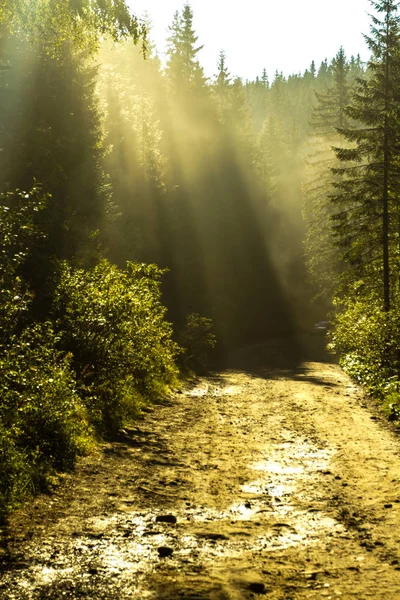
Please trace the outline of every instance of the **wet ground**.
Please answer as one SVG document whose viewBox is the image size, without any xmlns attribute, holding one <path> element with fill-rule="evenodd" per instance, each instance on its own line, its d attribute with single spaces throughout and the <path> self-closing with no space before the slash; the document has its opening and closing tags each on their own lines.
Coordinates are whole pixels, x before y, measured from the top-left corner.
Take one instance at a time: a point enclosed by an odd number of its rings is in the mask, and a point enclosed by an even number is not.
<svg viewBox="0 0 400 600">
<path fill-rule="evenodd" d="M 319 360 L 287 365 L 284 360 L 267 370 L 260 353 L 249 351 L 246 358 L 253 357 L 253 368 L 231 370 L 199 380 L 122 433 L 118 441 L 102 445 L 100 452 L 81 461 L 75 473 L 60 477 L 51 496 L 42 496 L 13 516 L 1 549 L 0 597 L 6 599 L 52 598 L 221 600 L 266 597 L 272 599 L 400 599 L 400 442 L 397 433 L 336 365 Z"/>
</svg>

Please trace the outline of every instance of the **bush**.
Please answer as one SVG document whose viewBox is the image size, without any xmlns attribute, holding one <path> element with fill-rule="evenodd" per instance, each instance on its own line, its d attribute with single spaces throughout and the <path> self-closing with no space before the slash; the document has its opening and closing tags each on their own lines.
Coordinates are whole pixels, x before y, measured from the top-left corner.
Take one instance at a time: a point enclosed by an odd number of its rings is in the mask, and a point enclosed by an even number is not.
<svg viewBox="0 0 400 600">
<path fill-rule="evenodd" d="M 32 296 L 27 286 L 21 278 L 21 270 L 25 262 L 32 252 L 39 240 L 43 238 L 35 224 L 36 215 L 46 206 L 47 198 L 37 186 L 28 193 L 18 190 L 0 195 L 0 237 L 1 241 L 0 256 L 0 343 L 6 343 L 11 336 L 28 324 L 29 311 L 31 306 Z"/>
<path fill-rule="evenodd" d="M 0 474 L 0 504 L 4 513 L 7 506 L 26 495 L 45 486 L 48 473 L 56 469 L 69 469 L 74 463 L 76 456 L 84 451 L 90 432 L 84 410 L 75 390 L 76 386 L 69 359 L 61 356 L 54 348 L 55 338 L 50 324 L 30 326 L 18 337 L 12 338 L 9 344 L 0 347 L 0 456 L 2 467 Z"/>
<path fill-rule="evenodd" d="M 400 315 L 398 307 L 393 307 L 390 312 L 386 312 L 382 309 L 381 302 L 372 296 L 366 297 L 357 297 L 347 300 L 336 317 L 335 329 L 332 335 L 331 347 L 340 354 L 340 363 L 344 369 L 352 378 L 365 387 L 368 392 L 373 396 L 381 399 L 389 413 L 393 416 L 398 410 L 400 391 Z"/>
<path fill-rule="evenodd" d="M 165 309 L 161 303 L 160 284 L 161 271 L 155 265 L 140 265 L 129 262 L 124 272 L 104 259 L 90 271 L 75 270 L 65 263 L 60 264 L 60 281 L 56 294 L 55 305 L 61 348 L 72 353 L 74 366 L 82 395 L 94 424 L 102 430 L 112 431 L 119 428 L 125 419 L 135 415 L 143 403 L 156 400 L 176 382 L 177 372 L 174 360 L 179 348 L 172 340 L 172 327 L 165 320 Z"/>
<path fill-rule="evenodd" d="M 196 313 L 192 313 L 187 316 L 184 327 L 179 336 L 179 343 L 183 349 L 181 360 L 182 367 L 187 371 L 205 372 L 209 364 L 209 360 L 211 352 L 216 346 L 216 337 L 213 332 L 213 325 L 212 320 Z"/>
<path fill-rule="evenodd" d="M 0 195 L 0 235 L 2 242 L 0 253 L 0 459 L 0 516 L 4 517 L 10 507 L 31 493 L 45 486 L 48 474 L 56 469 L 66 469 L 72 466 L 77 455 L 83 451 L 90 435 L 84 408 L 76 393 L 76 383 L 69 359 L 55 350 L 56 339 L 50 323 L 32 325 L 31 311 L 33 296 L 22 276 L 26 260 L 34 254 L 38 243 L 43 237 L 35 224 L 37 215 L 44 207 L 47 199 L 37 186 L 28 193 L 17 191 Z"/>
<path fill-rule="evenodd" d="M 60 263 L 51 285 L 54 292 L 52 315 L 53 323 L 33 323 L 33 295 L 23 278 L 23 269 L 29 270 L 26 259 L 37 257 L 37 243 L 43 238 L 37 228 L 35 216 L 45 205 L 46 197 L 36 188 L 27 194 L 18 191 L 0 196 L 0 235 L 3 243 L 0 254 L 0 516 L 4 517 L 11 506 L 32 493 L 45 487 L 50 472 L 71 468 L 77 456 L 85 451 L 93 436 L 94 426 L 102 432 L 118 429 L 126 418 L 136 415 L 143 404 L 157 399 L 176 383 L 177 371 L 174 360 L 180 349 L 172 340 L 172 327 L 165 320 L 165 308 L 161 305 L 160 284 L 161 272 L 156 266 L 129 264 L 124 272 L 104 260 L 89 271 L 74 269 L 66 263 Z"/>
</svg>

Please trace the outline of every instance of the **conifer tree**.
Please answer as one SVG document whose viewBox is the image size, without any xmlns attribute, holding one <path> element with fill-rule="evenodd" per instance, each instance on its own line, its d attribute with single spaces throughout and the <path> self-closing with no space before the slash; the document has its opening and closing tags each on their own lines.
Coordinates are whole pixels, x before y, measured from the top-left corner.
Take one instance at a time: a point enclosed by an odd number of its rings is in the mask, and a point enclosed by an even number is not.
<svg viewBox="0 0 400 600">
<path fill-rule="evenodd" d="M 84 50 L 76 50 L 70 42 L 63 45 L 62 57 L 49 57 L 46 48 L 26 41 L 18 36 L 8 36 L 7 59 L 11 67 L 3 81 L 0 97 L 0 141 L 3 151 L 0 156 L 0 191 L 29 190 L 39 182 L 47 196 L 46 207 L 35 215 L 35 225 L 42 234 L 34 251 L 24 265 L 24 275 L 35 294 L 34 308 L 41 318 L 47 314 L 55 280 L 55 260 L 66 259 L 84 266 L 92 265 L 99 257 L 101 249 L 100 230 L 105 221 L 110 195 L 109 185 L 102 166 L 103 154 L 102 135 L 99 110 L 94 92 L 96 69 Z"/>
<path fill-rule="evenodd" d="M 365 73 L 364 64 L 361 59 L 360 54 L 357 54 L 356 58 L 352 55 L 350 59 L 349 66 L 349 72 L 350 82 L 354 81 L 358 78 L 363 78 Z"/>
<path fill-rule="evenodd" d="M 269 81 L 267 72 L 266 68 L 264 68 L 262 74 L 261 80 L 263 84 L 264 88 L 268 89 L 269 87 Z"/>
<path fill-rule="evenodd" d="M 321 63 L 317 75 L 317 89 L 322 91 L 327 89 L 331 83 L 331 70 L 327 59 L 324 59 Z"/>
<path fill-rule="evenodd" d="M 164 258 L 159 250 L 157 238 L 160 234 L 159 212 L 162 199 L 165 193 L 165 157 L 162 151 L 162 132 L 160 128 L 159 115 L 156 104 L 161 82 L 158 60 L 149 49 L 146 61 L 144 61 L 139 49 L 129 42 L 124 42 L 116 46 L 109 43 L 102 45 L 100 59 L 103 63 L 100 68 L 98 89 L 104 104 L 104 124 L 106 136 L 105 144 L 109 149 L 106 154 L 104 164 L 111 181 L 116 215 L 107 228 L 107 240 L 108 256 L 122 266 L 126 260 L 163 264 Z"/>
<path fill-rule="evenodd" d="M 339 255 L 334 243 L 332 228 L 333 208 L 329 198 L 333 191 L 334 176 L 331 172 L 332 167 L 339 166 L 331 147 L 340 145 L 340 138 L 337 129 L 345 127 L 349 122 L 345 110 L 349 102 L 349 89 L 348 76 L 349 68 L 343 48 L 340 49 L 331 63 L 332 85 L 324 92 L 315 92 L 317 103 L 314 108 L 312 117 L 304 189 L 304 202 L 303 215 L 305 219 L 307 232 L 305 243 L 305 250 L 310 276 L 319 293 L 326 299 L 331 298 L 335 287 L 340 267 Z"/>
<path fill-rule="evenodd" d="M 371 35 L 365 37 L 373 57 L 368 64 L 370 75 L 366 80 L 358 79 L 352 105 L 346 109 L 347 116 L 362 125 L 356 128 L 345 127 L 339 130 L 352 147 L 348 148 L 336 148 L 336 154 L 342 165 L 332 171 L 341 178 L 334 185 L 336 189 L 331 198 L 334 206 L 335 232 L 342 256 L 349 266 L 348 273 L 348 282 L 362 281 L 379 296 L 386 311 L 390 309 L 392 296 L 391 285 L 399 265 L 399 229 L 400 219 L 398 200 L 400 191 L 399 136 L 400 110 L 400 31 L 399 2 L 392 0 L 370 1 L 378 16 L 372 16 Z"/>
<path fill-rule="evenodd" d="M 257 75 L 255 82 L 247 82 L 246 87 L 247 97 L 251 107 L 253 123 L 257 133 L 259 134 L 268 115 L 268 101 L 270 93 L 270 88 L 267 71 L 264 67 L 260 78 Z"/>
<path fill-rule="evenodd" d="M 340 267 L 339 255 L 334 243 L 332 228 L 332 222 L 333 208 L 329 198 L 333 191 L 334 176 L 331 172 L 332 167 L 339 166 L 331 147 L 340 145 L 340 137 L 337 130 L 346 126 L 350 123 L 345 111 L 349 101 L 349 91 L 348 76 L 349 68 L 343 48 L 341 47 L 332 62 L 331 67 L 332 85 L 324 92 L 315 92 L 317 103 L 312 114 L 306 175 L 304 186 L 304 204 L 303 215 L 305 219 L 307 231 L 305 243 L 305 250 L 309 271 L 314 284 L 322 296 L 327 299 L 332 297 Z"/>
<path fill-rule="evenodd" d="M 215 84 L 217 89 L 225 89 L 230 84 L 231 80 L 230 73 L 226 65 L 226 56 L 225 52 L 221 49 L 219 56 L 218 65 L 217 63 L 218 73 L 216 76 L 216 80 Z"/>
<path fill-rule="evenodd" d="M 198 53 L 202 50 L 203 46 L 197 46 L 198 37 L 195 33 L 193 26 L 193 12 L 190 6 L 186 4 L 182 12 L 175 12 L 173 22 L 169 29 L 170 34 L 167 40 L 168 44 L 167 54 L 168 58 L 166 71 L 173 93 L 187 95 L 189 99 L 195 97 L 199 90 L 205 87 L 205 78 L 203 70 L 198 59 Z"/>
</svg>

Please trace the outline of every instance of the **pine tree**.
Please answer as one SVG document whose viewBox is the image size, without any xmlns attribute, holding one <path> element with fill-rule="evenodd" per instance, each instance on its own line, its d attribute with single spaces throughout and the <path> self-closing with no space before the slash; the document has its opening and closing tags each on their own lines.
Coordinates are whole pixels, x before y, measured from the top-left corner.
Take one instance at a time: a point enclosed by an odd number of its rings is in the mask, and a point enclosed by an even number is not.
<svg viewBox="0 0 400 600">
<path fill-rule="evenodd" d="M 340 145 L 340 138 L 336 128 L 348 126 L 349 122 L 345 110 L 349 102 L 349 91 L 348 76 L 349 68 L 343 48 L 340 48 L 332 62 L 331 67 L 332 85 L 323 93 L 315 92 L 317 103 L 314 109 L 311 121 L 311 129 L 308 145 L 307 167 L 304 186 L 304 202 L 303 215 L 305 219 L 307 233 L 305 241 L 305 251 L 310 275 L 320 295 L 327 299 L 331 298 L 336 284 L 338 274 L 341 268 L 337 249 L 334 244 L 332 225 L 333 208 L 329 198 L 333 191 L 333 183 L 335 178 L 331 172 L 331 168 L 339 166 L 331 147 Z"/>
<path fill-rule="evenodd" d="M 399 2 L 392 0 L 370 1 L 379 16 L 372 16 L 371 36 L 365 38 L 372 53 L 372 58 L 368 65 L 370 75 L 367 80 L 358 79 L 352 105 L 346 109 L 347 116 L 362 125 L 356 128 L 343 128 L 338 131 L 353 145 L 349 148 L 336 148 L 336 154 L 342 165 L 332 171 L 341 178 L 334 185 L 336 189 L 332 197 L 335 213 L 335 233 L 342 252 L 342 256 L 349 266 L 348 277 L 349 282 L 362 281 L 379 295 L 386 311 L 390 310 L 394 276 L 399 267 L 399 244 L 400 216 L 398 204 L 400 189 L 400 166 L 399 162 L 400 144 L 399 132 L 400 118 L 400 18 L 398 14 Z"/>
<path fill-rule="evenodd" d="M 331 70 L 327 59 L 324 59 L 321 64 L 318 70 L 317 77 L 317 89 L 321 91 L 326 90 L 331 83 Z"/>
<path fill-rule="evenodd" d="M 158 61 L 149 51 L 145 62 L 139 49 L 129 42 L 117 45 L 108 43 L 103 45 L 100 56 L 101 63 L 98 90 L 103 99 L 105 120 L 104 125 L 106 134 L 105 145 L 109 148 L 104 161 L 106 170 L 111 179 L 116 216 L 108 226 L 107 235 L 108 255 L 121 266 L 128 260 L 163 263 L 164 258 L 159 250 L 158 238 L 160 231 L 160 207 L 165 191 L 164 173 L 165 169 L 165 158 L 161 149 L 162 137 L 159 120 L 159 112 L 156 106 L 161 78 Z"/>
<path fill-rule="evenodd" d="M 266 69 L 264 67 L 261 77 L 257 76 L 255 82 L 247 82 L 246 87 L 248 102 L 250 103 L 252 114 L 252 118 L 255 129 L 258 134 L 261 132 L 264 122 L 268 114 L 268 106 L 270 90 L 268 77 Z"/>
<path fill-rule="evenodd" d="M 217 89 L 224 89 L 230 85 L 231 79 L 230 74 L 226 66 L 226 56 L 225 52 L 221 49 L 219 56 L 218 65 L 217 63 L 218 73 L 216 76 L 216 80 L 215 85 Z"/>
<path fill-rule="evenodd" d="M 357 54 L 356 58 L 352 55 L 350 59 L 350 63 L 349 66 L 350 67 L 349 72 L 350 81 L 352 82 L 356 80 L 358 78 L 363 78 L 365 74 L 364 64 L 361 59 L 360 54 Z"/>
<path fill-rule="evenodd" d="M 41 316 L 46 315 L 53 287 L 55 259 L 69 259 L 87 267 L 98 259 L 100 251 L 100 230 L 105 221 L 110 194 L 109 186 L 102 167 L 103 154 L 102 135 L 99 109 L 94 91 L 96 71 L 92 61 L 83 50 L 75 50 L 70 43 L 64 43 L 62 57 L 49 57 L 46 49 L 9 35 L 7 46 L 7 60 L 11 67 L 3 81 L 0 97 L 0 143 L 3 150 L 0 156 L 0 191 L 27 190 L 40 183 L 44 193 L 50 195 L 45 209 L 37 213 L 35 225 L 42 234 L 37 247 L 24 266 L 24 275 L 35 293 L 35 307 Z"/>
<path fill-rule="evenodd" d="M 266 68 L 264 68 L 262 74 L 261 80 L 263 84 L 264 88 L 268 89 L 269 87 L 269 81 L 267 72 Z"/>
<path fill-rule="evenodd" d="M 205 78 L 203 69 L 200 65 L 198 58 L 198 53 L 202 50 L 203 46 L 197 46 L 198 38 L 193 28 L 193 11 L 187 3 L 181 13 L 175 12 L 173 21 L 169 29 L 170 34 L 167 40 L 168 44 L 167 56 L 168 56 L 166 73 L 171 84 L 171 89 L 175 94 L 187 96 L 191 99 L 205 86 Z"/>
<path fill-rule="evenodd" d="M 213 91 L 214 101 L 218 118 L 218 120 L 222 125 L 226 123 L 228 116 L 229 107 L 231 106 L 232 96 L 232 82 L 230 73 L 226 64 L 226 56 L 224 51 L 220 51 L 217 67 L 218 71 L 214 78 Z"/>
</svg>

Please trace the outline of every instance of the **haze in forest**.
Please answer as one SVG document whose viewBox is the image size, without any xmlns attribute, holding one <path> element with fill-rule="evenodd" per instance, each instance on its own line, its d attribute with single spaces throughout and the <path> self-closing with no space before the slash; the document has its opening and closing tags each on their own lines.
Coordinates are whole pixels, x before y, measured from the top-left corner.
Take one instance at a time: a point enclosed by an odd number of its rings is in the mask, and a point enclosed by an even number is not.
<svg viewBox="0 0 400 600">
<path fill-rule="evenodd" d="M 303 363 L 305 342 L 317 320 L 334 322 L 331 342 L 349 373 L 383 399 L 389 393 L 388 410 L 400 412 L 399 392 L 400 236 L 399 174 L 400 19 L 396 0 L 376 0 L 379 19 L 363 23 L 361 16 L 371 3 L 329 3 L 329 13 L 320 11 L 325 2 L 296 3 L 296 10 L 249 2 L 238 26 L 232 26 L 229 6 L 221 20 L 217 4 L 196 22 L 198 2 L 171 7 L 162 61 L 151 39 L 143 58 L 143 32 L 122 0 L 6 0 L 0 5 L 0 235 L 4 246 L 0 255 L 0 394 L 0 449 L 8 465 L 0 485 L 7 506 L 28 489 L 40 489 L 41 469 L 64 468 L 73 463 L 88 438 L 112 432 L 177 386 L 178 376 L 228 364 L 235 351 L 282 339 L 290 346 L 294 369 Z M 209 35 L 218 46 L 210 47 L 212 61 L 205 66 L 203 44 Z M 372 60 L 366 65 L 360 34 L 364 32 Z M 344 33 L 352 30 L 356 47 L 345 46 Z"/>
</svg>

